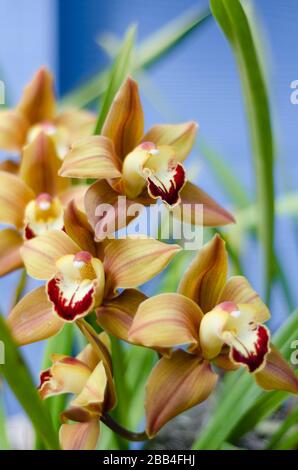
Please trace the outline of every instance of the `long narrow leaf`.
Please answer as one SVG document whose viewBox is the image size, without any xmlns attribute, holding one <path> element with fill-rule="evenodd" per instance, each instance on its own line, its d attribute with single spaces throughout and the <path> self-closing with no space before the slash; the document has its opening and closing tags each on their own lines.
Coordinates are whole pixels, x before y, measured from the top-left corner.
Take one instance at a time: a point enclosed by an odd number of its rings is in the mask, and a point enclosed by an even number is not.
<svg viewBox="0 0 298 470">
<path fill-rule="evenodd" d="M 7 435 L 6 431 L 6 427 L 4 407 L 2 396 L 2 394 L 0 391 L 0 450 L 8 450 L 9 448 L 9 444 Z M 1 383 L 0 387 L 2 387 Z"/>
<path fill-rule="evenodd" d="M 30 419 L 37 433 L 41 438 L 48 449 L 56 449 L 60 447 L 57 439 L 57 434 L 52 424 L 51 417 L 39 397 L 36 388 L 29 371 L 12 337 L 3 317 L 0 316 L 0 337 L 5 346 L 5 364 L 0 365 L 0 374 L 4 377 Z"/>
</svg>

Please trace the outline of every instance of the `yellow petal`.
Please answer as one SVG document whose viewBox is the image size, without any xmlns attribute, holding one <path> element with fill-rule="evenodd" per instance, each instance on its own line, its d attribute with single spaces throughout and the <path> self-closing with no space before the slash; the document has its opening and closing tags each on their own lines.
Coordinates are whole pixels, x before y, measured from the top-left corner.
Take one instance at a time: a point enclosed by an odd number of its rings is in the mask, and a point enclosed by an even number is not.
<svg viewBox="0 0 298 470">
<path fill-rule="evenodd" d="M 24 148 L 20 169 L 20 175 L 24 182 L 38 195 L 42 193 L 47 193 L 54 196 L 61 191 L 67 188 L 69 184 L 67 180 L 58 176 L 58 171 L 61 165 L 61 162 L 56 153 L 55 146 L 50 136 L 43 132 L 40 132 L 34 140 Z"/>
<path fill-rule="evenodd" d="M 31 190 L 19 177 L 9 173 L 2 171 L 0 173 L 0 222 L 6 223 L 14 225 L 18 228 L 23 228 L 25 207 L 30 200 L 34 199 L 34 194 Z"/>
<path fill-rule="evenodd" d="M 0 112 L 0 149 L 8 151 L 20 151 L 26 140 L 26 136 L 29 125 L 27 120 L 24 115 L 16 110 L 5 110 Z"/>
<path fill-rule="evenodd" d="M 25 87 L 23 95 L 17 107 L 20 112 L 25 115 L 29 122 L 33 124 L 45 121 L 50 121 L 54 117 L 55 109 L 55 99 L 53 87 L 53 80 L 52 76 L 48 70 L 41 67 L 35 75 L 30 83 Z"/>
<path fill-rule="evenodd" d="M 96 310 L 98 324 L 105 330 L 118 338 L 128 341 L 128 332 L 132 324 L 133 319 L 140 304 L 142 302 L 148 298 L 142 293 L 135 289 L 126 289 L 118 297 L 104 301 L 102 305 Z"/>
<path fill-rule="evenodd" d="M 188 344 L 195 346 L 198 344 L 199 336 L 199 327 L 203 314 L 199 307 L 191 300 L 181 295 L 173 293 L 161 294 L 150 298 L 141 303 L 136 314 L 129 332 L 129 340 L 133 343 L 154 348 L 169 348 L 181 345 Z"/>
<path fill-rule="evenodd" d="M 63 191 L 59 194 L 59 198 L 64 207 L 66 207 L 73 199 L 76 206 L 80 211 L 85 212 L 84 204 L 84 200 L 85 196 L 88 186 L 86 185 L 76 185 L 70 187 Z"/>
<path fill-rule="evenodd" d="M 298 378 L 294 371 L 282 356 L 278 350 L 271 344 L 271 352 L 267 355 L 265 367 L 261 371 L 256 373 L 254 376 L 258 385 L 259 385 L 266 390 L 281 390 L 296 394 L 298 394 Z"/>
<path fill-rule="evenodd" d="M 19 163 L 9 159 L 5 160 L 0 163 L 0 171 L 5 171 L 12 174 L 17 175 L 19 171 Z"/>
<path fill-rule="evenodd" d="M 71 147 L 64 159 L 62 165 L 60 172 L 60 175 L 65 177 L 80 178 L 90 178 L 103 179 L 116 178 L 121 176 L 119 163 L 116 156 L 113 143 L 110 139 L 102 136 L 90 136 L 76 142 Z"/>
<path fill-rule="evenodd" d="M 111 292 L 117 288 L 125 288 L 136 287 L 146 282 L 163 270 L 175 255 L 181 248 L 177 245 L 169 245 L 150 238 L 140 238 L 133 238 L 114 240 L 109 243 L 105 250 L 105 259 L 104 263 L 106 274 L 106 283 L 107 291 Z"/>
<path fill-rule="evenodd" d="M 48 369 L 40 373 L 40 384 L 38 390 L 41 398 L 44 399 L 48 397 L 66 393 L 80 394 L 84 388 L 91 374 L 91 371 L 87 365 L 75 358 L 67 356 L 53 355 L 52 359 L 54 364 Z"/>
<path fill-rule="evenodd" d="M 249 283 L 245 277 L 241 276 L 232 276 L 228 281 L 221 296 L 220 302 L 229 301 L 233 302 L 237 304 L 251 304 L 255 307 L 256 315 L 256 321 L 260 323 L 266 322 L 270 317 L 270 312 L 259 296 L 254 290 Z"/>
<path fill-rule="evenodd" d="M 219 306 L 218 306 L 203 316 L 200 326 L 200 345 L 202 349 L 203 356 L 207 359 L 212 359 L 216 357 L 220 354 L 222 348 L 225 342 L 224 338 L 222 337 L 222 333 L 227 322 L 229 318 L 229 312 L 225 310 Z M 235 304 L 235 310 L 237 307 Z"/>
<path fill-rule="evenodd" d="M 137 83 L 129 77 L 124 83 L 123 83 L 114 99 L 104 124 L 102 131 L 102 135 L 108 137 L 114 142 L 116 154 L 122 159 L 139 143 L 143 135 L 144 127 L 144 119 L 142 107 L 140 100 Z"/>
<path fill-rule="evenodd" d="M 195 140 L 198 127 L 197 123 L 191 121 L 183 123 L 171 125 L 171 124 L 160 125 L 156 125 L 151 128 L 142 139 L 145 142 L 152 142 L 157 145 L 169 145 L 174 147 L 176 155 L 176 159 L 179 161 L 183 161 L 187 156 L 190 152 L 193 146 Z"/>
<path fill-rule="evenodd" d="M 78 407 L 82 407 L 87 409 L 91 412 L 96 413 L 100 413 L 104 402 L 107 385 L 107 378 L 106 374 L 105 369 L 101 361 L 95 368 L 89 377 L 84 387 L 77 397 L 71 402 L 71 406 Z"/>
<path fill-rule="evenodd" d="M 20 234 L 16 230 L 10 229 L 5 229 L 0 231 L 0 276 L 2 276 L 21 267 L 23 264 L 22 259 L 20 253 L 20 248 L 23 244 L 23 240 Z"/>
<path fill-rule="evenodd" d="M 217 304 L 226 282 L 228 266 L 228 260 L 227 253 L 225 249 L 225 241 L 217 234 L 211 241 L 204 245 L 188 268 L 183 277 L 179 286 L 179 292 L 195 301 L 205 313 L 213 309 Z"/>
<path fill-rule="evenodd" d="M 26 242 L 21 250 L 21 254 L 28 273 L 31 277 L 42 280 L 46 280 L 52 277 L 57 272 L 56 261 L 61 257 L 68 254 L 75 254 L 81 250 L 79 246 L 66 234 L 62 231 L 51 231 L 43 234 Z"/>
<path fill-rule="evenodd" d="M 48 300 L 45 291 L 45 287 L 42 286 L 32 291 L 20 300 L 18 304 L 13 308 L 8 317 L 8 323 L 11 329 L 13 335 L 18 344 L 23 345 L 43 340 L 58 333 L 63 326 L 63 322 L 53 315 L 52 305 Z"/>
<path fill-rule="evenodd" d="M 96 254 L 96 245 L 94 241 L 94 235 L 92 230 L 88 222 L 87 217 L 83 212 L 78 209 L 74 201 L 71 201 L 66 208 L 64 212 L 64 220 L 65 230 L 68 235 L 79 245 L 81 249 L 90 252 L 94 257 Z"/>
<path fill-rule="evenodd" d="M 61 127 L 67 130 L 69 137 L 71 143 L 76 141 L 82 138 L 92 135 L 96 122 L 96 114 L 85 110 L 80 110 L 73 109 L 69 110 L 63 111 L 54 119 L 54 125 L 57 127 Z"/>
<path fill-rule="evenodd" d="M 94 450 L 96 446 L 99 436 L 99 420 L 93 420 L 85 423 L 63 424 L 60 428 L 59 437 L 62 450 Z"/>
<path fill-rule="evenodd" d="M 218 376 L 212 371 L 208 362 L 203 361 L 197 356 L 179 350 L 174 352 L 170 358 L 162 358 L 155 367 L 151 373 L 148 381 L 146 393 L 146 402 L 147 432 L 150 437 L 154 436 L 168 421 L 184 411 L 206 400 L 212 391 L 216 383 Z"/>
<path fill-rule="evenodd" d="M 180 196 L 181 204 L 186 205 L 183 213 L 184 221 L 190 223 L 200 225 L 202 222 L 202 225 L 211 227 L 222 226 L 235 222 L 235 218 L 206 193 L 203 190 L 189 182 L 187 182 L 181 191 Z M 180 211 L 177 207 L 173 213 L 176 218 L 180 218 Z M 201 220 L 203 215 L 203 221 Z"/>
</svg>

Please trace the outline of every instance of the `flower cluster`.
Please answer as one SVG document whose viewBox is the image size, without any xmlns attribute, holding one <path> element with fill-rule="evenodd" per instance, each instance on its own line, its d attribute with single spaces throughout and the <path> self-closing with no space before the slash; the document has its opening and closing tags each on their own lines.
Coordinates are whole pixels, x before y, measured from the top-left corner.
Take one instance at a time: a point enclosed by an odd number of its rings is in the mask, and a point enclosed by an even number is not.
<svg viewBox="0 0 298 470">
<path fill-rule="evenodd" d="M 115 390 L 109 334 L 124 341 L 156 350 L 160 358 L 148 378 L 145 406 L 148 438 L 154 436 L 170 419 L 207 398 L 215 387 L 220 369 L 233 370 L 243 366 L 265 390 L 284 390 L 298 394 L 298 381 L 294 372 L 271 343 L 269 329 L 263 324 L 271 317 L 268 309 L 246 279 L 240 276 L 228 277 L 228 256 L 223 239 L 218 234 L 198 252 L 182 278 L 177 293 L 167 293 L 148 298 L 137 288 L 164 270 L 181 248 L 176 244 L 168 244 L 145 236 L 134 236 L 124 239 L 103 237 L 108 219 L 116 214 L 125 226 L 131 221 L 118 205 L 118 196 L 127 196 L 128 204 L 136 202 L 148 205 L 160 200 L 175 215 L 177 206 L 191 204 L 190 223 L 194 221 L 198 204 L 203 206 L 203 225 L 214 227 L 234 222 L 233 216 L 202 190 L 188 181 L 184 161 L 193 147 L 198 124 L 192 122 L 170 125 L 155 125 L 145 133 L 143 112 L 136 82 L 129 77 L 121 86 L 108 113 L 100 135 L 93 135 L 95 117 L 90 112 L 71 110 L 56 114 L 52 78 L 47 70 L 41 69 L 26 88 L 16 109 L 0 112 L 0 149 L 19 153 L 19 163 L 7 159 L 0 167 L 0 221 L 10 226 L 0 231 L 0 275 L 5 274 L 24 266 L 29 276 L 45 283 L 26 295 L 12 308 L 7 320 L 17 344 L 24 345 L 45 339 L 57 334 L 66 323 L 74 323 L 90 343 L 75 357 L 53 354 L 51 367 L 41 372 L 39 391 L 41 399 L 63 393 L 73 394 L 74 398 L 61 416 L 60 441 L 62 449 L 95 449 L 97 444 L 100 421 L 107 422 L 121 390 Z M 96 215 L 96 208 L 101 204 L 109 204 L 113 211 L 100 216 Z M 91 315 L 97 319 L 98 332 L 88 323 Z"/>
</svg>

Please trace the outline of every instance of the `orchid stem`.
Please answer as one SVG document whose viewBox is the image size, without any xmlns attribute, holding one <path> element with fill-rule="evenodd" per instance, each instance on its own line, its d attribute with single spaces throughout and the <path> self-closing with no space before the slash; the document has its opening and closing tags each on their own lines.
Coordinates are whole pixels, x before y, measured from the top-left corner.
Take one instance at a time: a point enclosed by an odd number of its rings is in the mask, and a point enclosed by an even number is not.
<svg viewBox="0 0 298 470">
<path fill-rule="evenodd" d="M 105 413 L 101 416 L 101 421 L 114 432 L 116 433 L 123 438 L 130 441 L 140 442 L 150 439 L 145 431 L 140 433 L 132 432 L 123 427 L 112 418 L 109 414 Z"/>
</svg>

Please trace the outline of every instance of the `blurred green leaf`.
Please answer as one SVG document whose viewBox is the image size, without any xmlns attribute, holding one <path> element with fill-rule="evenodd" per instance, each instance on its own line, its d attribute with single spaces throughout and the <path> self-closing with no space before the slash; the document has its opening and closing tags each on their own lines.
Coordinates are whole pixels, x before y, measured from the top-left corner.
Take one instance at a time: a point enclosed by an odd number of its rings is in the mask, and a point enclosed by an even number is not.
<svg viewBox="0 0 298 470">
<path fill-rule="evenodd" d="M 0 391 L 0 450 L 8 450 L 9 448 L 9 444 L 6 429 L 6 420 L 5 416 L 3 400 L 2 394 Z M 0 387 L 2 387 L 1 383 Z"/>
<path fill-rule="evenodd" d="M 219 449 L 222 443 L 234 438 L 239 438 L 251 429 L 265 417 L 270 415 L 287 397 L 287 393 L 278 391 L 268 392 L 264 392 L 261 388 L 257 386 L 253 378 L 245 371 L 238 371 L 233 373 L 227 374 L 225 382 L 220 389 L 217 403 L 207 424 L 194 444 L 193 449 Z M 291 345 L 292 341 L 297 338 L 298 324 L 298 310 L 295 310 L 289 318 L 273 337 L 273 342 L 288 361 L 292 352 Z"/>
<path fill-rule="evenodd" d="M 272 436 L 267 446 L 265 447 L 268 449 L 274 449 L 278 448 L 278 445 L 281 440 L 288 432 L 293 426 L 297 426 L 298 420 L 298 409 L 296 408 L 285 418 L 283 422 L 279 428 Z M 298 436 L 297 434 L 297 439 L 296 444 L 298 444 Z"/>
<path fill-rule="evenodd" d="M 131 69 L 132 61 L 132 56 L 135 39 L 136 27 L 132 26 L 128 31 L 118 54 L 115 60 L 108 78 L 108 86 L 102 98 L 100 110 L 95 129 L 95 134 L 100 134 L 104 122 L 112 102 L 119 88 Z"/>
<path fill-rule="evenodd" d="M 178 18 L 172 21 L 167 25 L 151 35 L 140 45 L 136 52 L 137 59 L 134 64 L 134 72 L 141 68 L 145 68 L 150 66 L 163 57 L 171 51 L 186 38 L 200 25 L 204 23 L 207 18 L 210 18 L 210 10 L 205 10 L 199 9 L 194 9 L 185 13 Z M 99 73 L 85 84 L 72 91 L 63 97 L 59 104 L 64 108 L 68 106 L 84 107 L 99 97 L 104 93 L 108 83 L 109 74 L 109 70 L 105 70 Z"/>
<path fill-rule="evenodd" d="M 274 272 L 273 257 L 274 231 L 274 194 L 273 157 L 274 153 L 269 104 L 265 81 L 259 61 L 252 32 L 246 15 L 239 0 L 210 0 L 211 11 L 222 29 L 231 45 L 237 61 L 245 100 L 250 129 L 255 165 L 257 189 L 258 211 L 258 228 L 264 251 L 264 270 L 267 302 L 270 298 L 271 286 Z"/>
<path fill-rule="evenodd" d="M 0 336 L 5 345 L 5 364 L 0 365 L 0 374 L 4 376 L 8 384 L 30 419 L 37 433 L 41 438 L 48 449 L 58 449 L 59 445 L 58 438 L 52 423 L 50 415 L 38 395 L 36 388 L 29 371 L 12 337 L 4 319 L 0 315 Z"/>
</svg>

